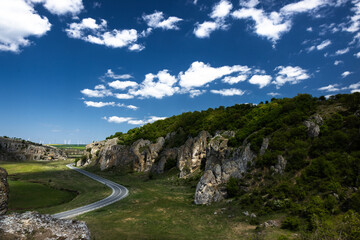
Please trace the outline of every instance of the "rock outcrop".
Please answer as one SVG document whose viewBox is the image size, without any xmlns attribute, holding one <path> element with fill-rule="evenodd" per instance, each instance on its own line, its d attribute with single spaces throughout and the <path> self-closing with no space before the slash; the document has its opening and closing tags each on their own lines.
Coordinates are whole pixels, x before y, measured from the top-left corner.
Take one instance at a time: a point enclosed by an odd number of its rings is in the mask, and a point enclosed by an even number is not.
<svg viewBox="0 0 360 240">
<path fill-rule="evenodd" d="M 112 167 L 121 167 L 128 166 L 131 170 L 139 172 L 146 172 L 163 173 L 165 169 L 169 169 L 176 166 L 180 170 L 179 177 L 186 178 L 190 176 L 199 169 L 203 169 L 204 173 L 197 185 L 195 196 L 195 204 L 206 204 L 223 199 L 226 194 L 224 186 L 230 177 L 241 178 L 248 169 L 256 155 L 250 150 L 250 145 L 245 141 L 244 145 L 238 148 L 234 148 L 228 147 L 228 139 L 234 136 L 235 132 L 229 131 L 217 132 L 213 138 L 207 131 L 202 131 L 195 137 L 189 137 L 182 146 L 173 148 L 167 148 L 165 142 L 175 136 L 177 133 L 171 133 L 167 135 L 165 139 L 162 137 L 158 138 L 156 142 L 152 143 L 148 140 L 140 139 L 134 142 L 131 146 L 119 145 L 117 139 L 111 139 L 87 145 L 85 151 L 86 159 L 79 165 L 85 165 L 94 164 L 99 166 L 101 170 L 108 169 Z M 264 139 L 262 151 L 266 150 L 269 143 L 269 139 Z"/>
<path fill-rule="evenodd" d="M 16 139 L 0 137 L 0 161 L 31 161 L 29 160 L 37 161 L 60 160 L 65 160 L 67 157 L 65 153 L 61 150 L 54 147 L 34 143 L 19 139 Z"/>
<path fill-rule="evenodd" d="M 8 207 L 9 189 L 9 187 L 7 181 L 7 177 L 8 175 L 5 169 L 1 168 L 0 169 L 0 215 L 4 215 L 7 211 Z"/>
<path fill-rule="evenodd" d="M 314 137 L 318 137 L 320 133 L 320 127 L 323 123 L 323 119 L 322 118 L 319 114 L 314 114 L 316 115 L 311 116 L 308 120 L 304 122 L 304 124 L 307 128 L 307 130 L 308 136 L 314 138 Z"/>
<path fill-rule="evenodd" d="M 271 166 L 271 170 L 275 173 L 283 174 L 285 170 L 287 162 L 285 158 L 281 155 L 278 155 L 277 158 L 277 162 L 275 166 Z"/>
<path fill-rule="evenodd" d="M 85 222 L 73 220 L 62 220 L 54 218 L 49 215 L 42 215 L 35 212 L 28 212 L 20 214 L 18 213 L 13 213 L 8 215 L 0 216 L 0 239 L 17 239 L 21 240 L 32 239 L 43 240 L 47 239 L 48 240 L 52 239 L 56 240 L 60 239 L 75 240 L 75 239 L 90 240 L 90 233 L 88 228 L 85 223 Z"/>
</svg>

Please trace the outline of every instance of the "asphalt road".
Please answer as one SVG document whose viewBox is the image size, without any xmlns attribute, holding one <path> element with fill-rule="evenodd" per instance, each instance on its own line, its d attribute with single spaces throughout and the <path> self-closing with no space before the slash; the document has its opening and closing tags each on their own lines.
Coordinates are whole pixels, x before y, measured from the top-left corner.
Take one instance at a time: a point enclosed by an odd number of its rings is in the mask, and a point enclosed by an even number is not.
<svg viewBox="0 0 360 240">
<path fill-rule="evenodd" d="M 56 218 L 63 219 L 74 217 L 82 214 L 88 212 L 98 209 L 111 204 L 124 198 L 128 195 L 128 190 L 127 188 L 123 186 L 106 179 L 81 169 L 74 167 L 73 164 L 68 164 L 67 167 L 71 169 L 81 173 L 103 184 L 104 184 L 112 189 L 112 194 L 109 196 L 101 200 L 88 205 L 87 205 L 67 211 L 58 213 L 53 215 L 52 216 Z"/>
</svg>

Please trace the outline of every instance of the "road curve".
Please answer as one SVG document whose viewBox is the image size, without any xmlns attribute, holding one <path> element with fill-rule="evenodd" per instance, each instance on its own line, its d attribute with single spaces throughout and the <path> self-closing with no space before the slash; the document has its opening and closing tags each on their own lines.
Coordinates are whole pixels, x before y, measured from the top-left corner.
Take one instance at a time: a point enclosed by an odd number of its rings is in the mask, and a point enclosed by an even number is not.
<svg viewBox="0 0 360 240">
<path fill-rule="evenodd" d="M 105 198 L 101 200 L 88 205 L 87 205 L 77 208 L 63 212 L 58 213 L 53 215 L 52 216 L 56 218 L 63 219 L 74 217 L 82 214 L 88 212 L 98 209 L 111 204 L 124 198 L 127 196 L 129 192 L 127 188 L 123 186 L 101 177 L 81 169 L 74 167 L 72 162 L 72 164 L 65 165 L 71 169 L 76 171 L 103 184 L 104 184 L 112 189 L 112 194 Z"/>
</svg>

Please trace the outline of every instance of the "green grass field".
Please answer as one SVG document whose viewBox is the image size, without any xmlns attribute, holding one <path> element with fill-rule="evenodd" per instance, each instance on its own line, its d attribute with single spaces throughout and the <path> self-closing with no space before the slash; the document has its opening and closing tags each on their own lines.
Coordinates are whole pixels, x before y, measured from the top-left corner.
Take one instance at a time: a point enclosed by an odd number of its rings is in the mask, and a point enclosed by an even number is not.
<svg viewBox="0 0 360 240">
<path fill-rule="evenodd" d="M 62 149 L 75 149 L 84 150 L 86 145 L 69 144 L 51 144 L 48 146 L 51 146 Z"/>
<path fill-rule="evenodd" d="M 10 211 L 15 211 L 17 212 L 29 210 L 35 210 L 42 213 L 55 213 L 88 204 L 101 199 L 111 194 L 111 190 L 103 185 L 76 172 L 68 169 L 65 165 L 71 161 L 55 161 L 53 162 L 21 162 L 16 163 L 12 162 L 0 162 L 0 166 L 4 168 L 8 171 L 9 175 L 8 179 L 10 188 Z"/>
<path fill-rule="evenodd" d="M 249 224 L 251 218 L 244 216 L 242 207 L 225 201 L 208 206 L 198 206 L 193 203 L 194 183 L 185 183 L 176 179 L 177 172 L 173 170 L 163 175 L 156 176 L 150 181 L 147 174 L 112 172 L 102 172 L 92 169 L 87 169 L 106 178 L 124 185 L 129 189 L 130 195 L 126 198 L 109 206 L 82 215 L 76 218 L 85 221 L 90 228 L 92 239 L 252 239 L 257 239 L 258 235 L 255 230 L 256 226 Z M 11 209 L 18 209 L 22 211 L 34 209 L 42 213 L 54 213 L 84 205 L 102 198 L 110 194 L 111 190 L 106 188 L 102 185 L 65 167 L 66 162 L 46 162 L 16 163 L 0 162 L 0 166 L 8 170 L 11 195 L 10 203 Z M 262 239 L 277 239 L 281 236 L 286 236 L 292 239 L 293 233 L 276 228 L 262 231 Z M 283 216 L 271 216 L 266 218 L 259 218 L 259 222 L 269 219 L 279 218 Z M 72 193 L 63 189 L 79 192 L 75 197 Z"/>
</svg>

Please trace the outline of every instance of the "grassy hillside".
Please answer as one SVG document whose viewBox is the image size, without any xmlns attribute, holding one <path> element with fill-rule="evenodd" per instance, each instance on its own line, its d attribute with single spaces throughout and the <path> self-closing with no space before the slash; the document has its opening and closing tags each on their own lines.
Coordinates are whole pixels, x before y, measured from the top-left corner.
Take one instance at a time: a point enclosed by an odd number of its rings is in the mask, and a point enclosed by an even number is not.
<svg viewBox="0 0 360 240">
<path fill-rule="evenodd" d="M 356 239 L 360 238 L 360 123 L 360 93 L 333 96 L 326 100 L 324 97 L 316 98 L 306 94 L 301 94 L 293 98 L 274 99 L 270 102 L 262 103 L 257 105 L 243 104 L 225 108 L 209 109 L 205 111 L 184 113 L 137 128 L 132 129 L 125 133 L 116 133 L 108 138 L 118 137 L 120 144 L 130 144 L 140 138 L 154 140 L 171 132 L 177 132 L 175 140 L 168 144 L 175 146 L 179 146 L 184 143 L 189 136 L 195 136 L 202 130 L 206 130 L 213 134 L 218 130 L 232 130 L 237 134 L 229 140 L 229 145 L 235 147 L 241 145 L 246 138 L 251 144 L 251 149 L 258 154 L 254 165 L 248 174 L 241 180 L 233 179 L 227 184 L 228 194 L 233 200 L 234 205 L 240 205 L 252 210 L 259 216 L 266 216 L 270 214 L 285 214 L 286 218 L 282 223 L 282 228 L 311 234 L 306 238 L 324 239 L 322 238 Z M 319 137 L 310 137 L 303 122 L 316 113 L 323 118 Z M 277 162 L 281 154 L 287 162 L 284 174 L 274 174 L 273 167 Z M 263 156 L 258 155 L 264 136 L 270 139 L 269 147 Z"/>
</svg>

